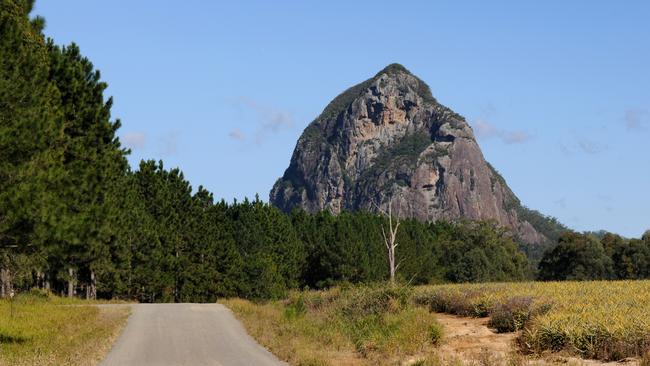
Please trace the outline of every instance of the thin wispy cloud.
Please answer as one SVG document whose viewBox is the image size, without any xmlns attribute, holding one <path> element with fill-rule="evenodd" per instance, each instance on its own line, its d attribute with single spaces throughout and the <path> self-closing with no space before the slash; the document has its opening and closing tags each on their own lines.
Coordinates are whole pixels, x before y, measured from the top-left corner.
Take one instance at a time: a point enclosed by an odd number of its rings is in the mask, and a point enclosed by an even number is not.
<svg viewBox="0 0 650 366">
<path fill-rule="evenodd" d="M 232 139 L 239 141 L 244 141 L 246 140 L 246 136 L 244 132 L 240 129 L 239 128 L 235 128 L 229 132 L 228 136 Z"/>
<path fill-rule="evenodd" d="M 180 136 L 180 132 L 172 131 L 163 136 L 158 139 L 158 153 L 165 156 L 173 155 L 177 153 Z"/>
<path fill-rule="evenodd" d="M 572 156 L 577 153 L 581 153 L 590 155 L 594 155 L 602 153 L 609 150 L 609 145 L 597 141 L 582 137 L 580 137 L 569 143 L 561 141 L 557 143 L 560 151 L 566 156 Z"/>
<path fill-rule="evenodd" d="M 636 131 L 645 129 L 646 120 L 648 116 L 648 111 L 644 109 L 629 109 L 625 111 L 623 119 L 627 129 L 630 131 Z"/>
<path fill-rule="evenodd" d="M 608 145 L 595 141 L 584 139 L 577 141 L 577 145 L 585 154 L 599 154 L 609 149 Z"/>
<path fill-rule="evenodd" d="M 507 144 L 517 144 L 526 142 L 530 140 L 532 136 L 528 132 L 521 130 L 514 130 L 512 131 L 498 128 L 485 120 L 479 119 L 472 124 L 477 137 L 484 140 L 496 138 Z"/>
<path fill-rule="evenodd" d="M 231 103 L 236 107 L 255 114 L 257 122 L 254 128 L 254 142 L 259 145 L 265 142 L 272 135 L 294 127 L 294 118 L 291 113 L 269 105 L 263 104 L 249 97 L 237 97 Z M 247 137 L 241 129 L 237 128 L 228 133 L 230 137 L 243 142 Z"/>
<path fill-rule="evenodd" d="M 125 146 L 130 149 L 133 150 L 143 149 L 146 145 L 147 139 L 145 133 L 141 132 L 127 132 L 122 136 L 122 140 Z"/>
</svg>

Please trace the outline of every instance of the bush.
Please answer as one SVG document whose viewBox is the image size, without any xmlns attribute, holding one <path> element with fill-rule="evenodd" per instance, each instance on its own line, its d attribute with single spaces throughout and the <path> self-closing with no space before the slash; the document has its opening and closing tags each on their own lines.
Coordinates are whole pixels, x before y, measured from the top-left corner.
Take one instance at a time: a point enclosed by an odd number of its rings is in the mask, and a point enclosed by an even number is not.
<svg viewBox="0 0 650 366">
<path fill-rule="evenodd" d="M 294 319 L 303 316 L 306 312 L 306 307 L 303 296 L 299 293 L 298 296 L 290 297 L 287 302 L 284 310 L 284 314 L 285 318 L 290 319 Z"/>
<path fill-rule="evenodd" d="M 503 302 L 496 305 L 490 310 L 488 326 L 495 329 L 500 333 L 507 332 L 512 332 L 524 329 L 530 322 L 535 317 L 546 313 L 550 310 L 552 305 L 548 303 L 539 304 L 535 304 L 533 297 L 518 296 L 507 299 Z"/>
<path fill-rule="evenodd" d="M 349 319 L 353 319 L 371 315 L 381 315 L 387 313 L 396 313 L 408 306 L 412 292 L 411 288 L 407 286 L 395 285 L 397 286 L 365 286 L 353 287 L 342 292 L 339 304 L 339 310 L 342 315 Z"/>
<path fill-rule="evenodd" d="M 462 316 L 477 317 L 487 317 L 494 303 L 494 298 L 488 294 L 477 291 L 458 292 L 454 291 L 439 291 L 428 295 L 420 295 L 415 301 L 420 304 L 425 304 L 429 306 L 430 311 L 435 312 L 440 312 Z"/>
<path fill-rule="evenodd" d="M 53 297 L 52 293 L 49 291 L 36 288 L 33 288 L 26 292 L 21 293 L 16 296 L 15 301 L 26 304 L 33 304 L 37 303 L 46 302 L 52 299 Z"/>
<path fill-rule="evenodd" d="M 352 360 L 364 364 L 393 364 L 430 350 L 440 343 L 443 329 L 426 309 L 414 306 L 412 302 L 412 288 L 408 286 L 378 284 L 370 286 L 348 286 L 319 291 L 290 292 L 288 299 L 256 304 L 243 300 L 229 300 L 225 303 L 243 320 L 250 333 L 273 352 L 290 363 L 298 365 L 347 364 Z"/>
<path fill-rule="evenodd" d="M 529 297 L 515 297 L 495 306 L 490 312 L 490 319 L 487 326 L 496 329 L 498 333 L 511 332 L 523 329 L 524 325 L 531 319 L 531 310 L 533 302 L 533 299 Z"/>
</svg>

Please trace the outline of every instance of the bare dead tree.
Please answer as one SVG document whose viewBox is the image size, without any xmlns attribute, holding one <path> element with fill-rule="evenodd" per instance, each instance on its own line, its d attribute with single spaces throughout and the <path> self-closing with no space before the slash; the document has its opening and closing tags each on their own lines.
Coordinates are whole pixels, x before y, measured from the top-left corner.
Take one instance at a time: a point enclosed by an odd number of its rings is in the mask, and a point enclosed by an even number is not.
<svg viewBox="0 0 650 366">
<path fill-rule="evenodd" d="M 382 225 L 382 233 L 388 256 L 390 276 L 390 283 L 395 284 L 395 276 L 400 264 L 396 262 L 396 248 L 398 244 L 396 240 L 396 236 L 400 225 L 399 210 L 394 220 L 393 218 L 392 207 L 392 195 L 388 202 L 388 206 L 387 210 L 382 209 L 381 206 L 375 204 L 380 212 L 388 217 L 388 234 L 383 223 Z"/>
</svg>

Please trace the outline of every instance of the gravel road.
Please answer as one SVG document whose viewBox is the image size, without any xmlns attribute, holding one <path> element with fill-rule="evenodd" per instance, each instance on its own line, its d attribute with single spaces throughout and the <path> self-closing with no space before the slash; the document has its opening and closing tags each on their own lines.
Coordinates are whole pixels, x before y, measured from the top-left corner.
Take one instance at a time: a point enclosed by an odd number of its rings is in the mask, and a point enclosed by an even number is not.
<svg viewBox="0 0 650 366">
<path fill-rule="evenodd" d="M 236 366 L 248 366 L 252 365 L 267 366 L 286 365 L 261 346 L 247 334 L 244 328 L 235 318 L 229 309 L 219 304 L 138 304 L 133 306 L 132 313 L 124 330 L 103 362 L 100 366 Z"/>
</svg>

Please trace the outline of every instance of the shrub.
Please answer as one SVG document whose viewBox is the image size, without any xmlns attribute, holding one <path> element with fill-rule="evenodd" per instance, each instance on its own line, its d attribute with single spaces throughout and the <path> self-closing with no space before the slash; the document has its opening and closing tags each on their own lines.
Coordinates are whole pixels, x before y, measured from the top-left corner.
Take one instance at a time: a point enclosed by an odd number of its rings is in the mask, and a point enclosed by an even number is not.
<svg viewBox="0 0 650 366">
<path fill-rule="evenodd" d="M 299 294 L 298 296 L 292 297 L 289 298 L 285 307 L 284 312 L 284 316 L 288 319 L 292 319 L 297 318 L 303 316 L 306 312 L 306 308 L 303 296 Z"/>
<path fill-rule="evenodd" d="M 438 345 L 442 339 L 443 335 L 443 331 L 442 327 L 438 324 L 433 324 L 429 326 L 429 338 L 431 342 L 431 344 L 436 345 Z"/>
<path fill-rule="evenodd" d="M 33 288 L 28 291 L 24 293 L 18 294 L 15 299 L 16 302 L 27 304 L 33 304 L 50 301 L 53 297 L 52 293 L 49 291 L 36 288 Z"/>
<path fill-rule="evenodd" d="M 495 306 L 490 312 L 490 319 L 487 326 L 496 329 L 498 333 L 511 332 L 523 329 L 524 325 L 529 322 L 533 314 L 533 299 L 529 297 L 513 297 Z"/>
<path fill-rule="evenodd" d="M 412 292 L 411 287 L 397 285 L 395 286 L 365 286 L 353 287 L 342 292 L 339 304 L 339 311 L 345 318 L 352 319 L 372 315 L 380 315 L 386 313 L 395 313 L 405 308 L 409 303 Z"/>
<path fill-rule="evenodd" d="M 516 331 L 521 330 L 528 326 L 533 319 L 537 316 L 545 314 L 552 308 L 552 303 L 536 303 L 532 297 L 524 296 L 515 296 L 504 301 L 494 306 L 489 313 L 490 319 L 488 323 L 489 327 L 496 329 L 499 333 Z"/>
<path fill-rule="evenodd" d="M 415 301 L 421 304 L 427 304 L 431 312 L 441 312 L 463 316 L 478 317 L 483 317 L 487 316 L 494 303 L 495 299 L 487 293 L 482 293 L 478 291 L 459 292 L 455 291 L 437 291 L 426 296 L 422 295 Z"/>
</svg>

